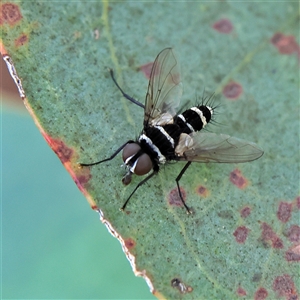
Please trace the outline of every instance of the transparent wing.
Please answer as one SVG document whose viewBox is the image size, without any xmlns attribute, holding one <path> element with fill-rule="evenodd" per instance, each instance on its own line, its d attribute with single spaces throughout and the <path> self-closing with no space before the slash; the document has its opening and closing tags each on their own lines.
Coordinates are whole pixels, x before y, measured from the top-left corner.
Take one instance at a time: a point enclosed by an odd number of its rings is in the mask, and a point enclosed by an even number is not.
<svg viewBox="0 0 300 300">
<path fill-rule="evenodd" d="M 167 122 L 176 115 L 176 111 L 180 103 L 182 92 L 182 84 L 180 80 L 180 68 L 172 48 L 166 48 L 159 53 L 154 61 L 150 77 L 147 93 L 146 95 L 145 108 L 144 125 L 153 123 L 163 115 Z M 157 122 L 162 122 L 161 120 Z"/>
<path fill-rule="evenodd" d="M 233 137 L 223 134 L 206 133 L 200 132 L 196 132 L 189 135 L 192 139 L 192 143 L 190 142 L 187 150 L 183 152 L 183 154 L 180 160 L 183 160 L 199 162 L 206 162 L 229 163 L 238 163 L 252 161 L 262 156 L 264 152 L 257 144 L 244 140 Z"/>
</svg>

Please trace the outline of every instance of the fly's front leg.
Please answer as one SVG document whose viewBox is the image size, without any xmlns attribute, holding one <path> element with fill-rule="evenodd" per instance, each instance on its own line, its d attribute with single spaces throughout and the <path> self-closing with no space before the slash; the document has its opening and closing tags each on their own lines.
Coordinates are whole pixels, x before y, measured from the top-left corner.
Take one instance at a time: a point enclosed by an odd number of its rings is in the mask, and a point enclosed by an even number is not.
<svg viewBox="0 0 300 300">
<path fill-rule="evenodd" d="M 79 163 L 80 166 L 91 166 L 96 165 L 102 163 L 106 161 L 112 160 L 127 144 L 132 142 L 134 141 L 128 141 L 125 143 L 114 152 L 110 157 L 100 161 L 92 163 Z"/>
<path fill-rule="evenodd" d="M 127 199 L 123 205 L 120 209 L 120 210 L 124 211 L 125 208 L 130 199 L 139 187 L 145 183 L 152 177 L 157 174 L 157 171 L 154 171 L 151 173 L 144 179 L 140 182 L 138 184 L 130 195 Z"/>
</svg>

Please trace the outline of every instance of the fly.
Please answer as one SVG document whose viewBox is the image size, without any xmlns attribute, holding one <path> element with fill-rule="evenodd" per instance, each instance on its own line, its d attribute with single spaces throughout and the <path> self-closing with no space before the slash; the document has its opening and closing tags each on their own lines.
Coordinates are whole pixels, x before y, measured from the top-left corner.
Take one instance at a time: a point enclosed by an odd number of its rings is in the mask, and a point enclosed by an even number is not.
<svg viewBox="0 0 300 300">
<path fill-rule="evenodd" d="M 161 165 L 171 161 L 187 161 L 175 180 L 181 200 L 188 214 L 192 212 L 183 199 L 179 186 L 179 181 L 192 162 L 238 163 L 252 161 L 257 159 L 263 155 L 263 150 L 254 143 L 223 134 L 215 134 L 201 131 L 211 120 L 215 109 L 207 103 L 192 107 L 181 114 L 177 114 L 182 94 L 179 65 L 172 48 L 166 48 L 158 54 L 153 64 L 144 105 L 128 95 L 123 91 L 114 78 L 113 70 L 110 69 L 110 74 L 114 82 L 125 98 L 144 109 L 143 131 L 137 140 L 129 140 L 117 149 L 110 157 L 94 163 L 81 163 L 80 166 L 93 166 L 113 159 L 123 149 L 122 159 L 126 167 L 126 173 L 122 180 L 124 185 L 130 184 L 133 174 L 140 175 L 148 175 L 139 182 L 124 203 L 120 210 L 124 210 L 129 201 L 138 188 L 159 172 Z"/>
</svg>

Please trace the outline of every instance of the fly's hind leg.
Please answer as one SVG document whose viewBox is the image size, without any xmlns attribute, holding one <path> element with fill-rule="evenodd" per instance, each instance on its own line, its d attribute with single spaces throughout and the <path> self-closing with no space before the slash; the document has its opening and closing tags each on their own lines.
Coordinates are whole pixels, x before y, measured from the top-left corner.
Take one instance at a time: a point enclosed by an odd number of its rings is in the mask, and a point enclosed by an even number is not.
<svg viewBox="0 0 300 300">
<path fill-rule="evenodd" d="M 178 192 L 181 200 L 183 204 L 187 211 L 187 214 L 192 214 L 192 210 L 186 205 L 184 200 L 183 199 L 180 189 L 179 184 L 179 182 L 181 178 L 185 172 L 191 164 L 190 160 L 189 162 L 186 163 L 186 164 L 180 172 L 178 176 L 177 176 L 175 180 L 176 180 L 176 183 L 178 188 Z"/>
</svg>

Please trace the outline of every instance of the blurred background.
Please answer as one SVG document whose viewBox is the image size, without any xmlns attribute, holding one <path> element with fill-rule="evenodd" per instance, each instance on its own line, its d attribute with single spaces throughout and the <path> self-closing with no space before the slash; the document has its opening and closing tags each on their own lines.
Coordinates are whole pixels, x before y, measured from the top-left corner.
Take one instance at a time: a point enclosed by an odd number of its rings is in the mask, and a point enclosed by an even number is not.
<svg viewBox="0 0 300 300">
<path fill-rule="evenodd" d="M 25 108 L 3 60 L 1 58 L 0 71 L 1 127 L 1 184 L 2 195 L 1 199 L 2 253 L 2 285 L 1 299 L 55 299 L 59 298 L 78 299 L 154 299 L 145 281 L 139 277 L 135 277 L 118 241 L 110 235 L 106 228 L 99 220 L 99 215 L 92 210 L 55 154 L 48 146 Z"/>
</svg>

